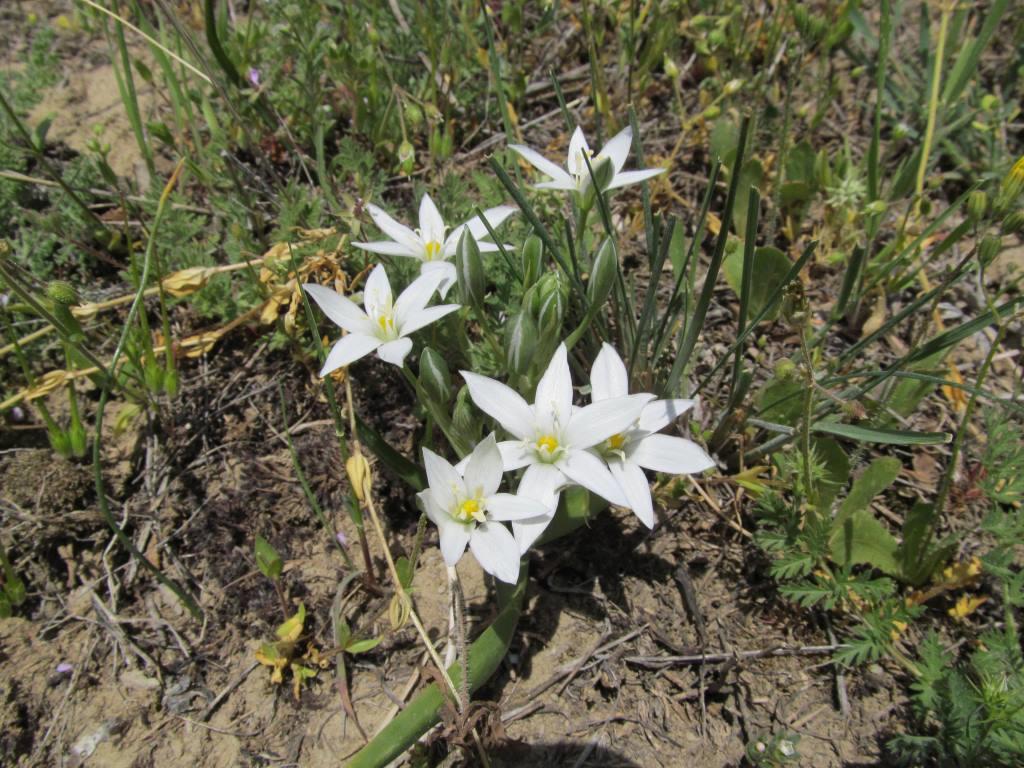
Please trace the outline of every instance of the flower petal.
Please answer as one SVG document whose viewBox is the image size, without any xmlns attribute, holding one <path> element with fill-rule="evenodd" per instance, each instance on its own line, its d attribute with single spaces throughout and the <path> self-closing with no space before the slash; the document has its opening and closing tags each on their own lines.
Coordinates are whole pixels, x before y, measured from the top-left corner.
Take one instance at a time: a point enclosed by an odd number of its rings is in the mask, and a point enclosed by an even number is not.
<svg viewBox="0 0 1024 768">
<path fill-rule="evenodd" d="M 461 372 L 469 391 L 470 395 L 476 406 L 490 416 L 510 433 L 521 440 L 534 439 L 534 421 L 532 409 L 519 394 L 506 385 L 493 379 L 466 371 Z"/>
<path fill-rule="evenodd" d="M 337 325 L 352 333 L 362 333 L 366 335 L 372 335 L 372 325 L 366 314 L 352 301 L 331 288 L 307 282 L 303 287 L 307 293 L 317 304 L 328 318 Z"/>
<path fill-rule="evenodd" d="M 403 245 L 409 250 L 414 252 L 423 250 L 423 243 L 413 230 L 397 221 L 376 205 L 368 204 L 367 208 L 375 224 L 386 236 Z"/>
<path fill-rule="evenodd" d="M 520 554 L 515 539 L 505 526 L 498 523 L 484 523 L 477 526 L 471 535 L 469 545 L 473 554 L 483 569 L 505 583 L 514 584 L 518 581 L 520 566 Z"/>
<path fill-rule="evenodd" d="M 504 469 L 502 457 L 497 445 L 494 433 L 491 433 L 473 449 L 465 468 L 463 475 L 469 496 L 490 496 L 496 492 L 500 484 Z"/>
<path fill-rule="evenodd" d="M 652 470 L 669 474 L 687 474 L 698 473 L 715 466 L 713 459 L 696 443 L 686 439 L 667 435 L 655 434 L 644 438 L 633 446 L 629 453 L 629 459 L 641 466 Z"/>
<path fill-rule="evenodd" d="M 676 419 L 688 412 L 695 404 L 695 400 L 679 399 L 670 399 L 666 400 L 657 400 L 650 403 L 646 406 L 641 414 L 638 425 L 641 430 L 652 433 L 659 431 Z"/>
<path fill-rule="evenodd" d="M 420 236 L 425 243 L 434 242 L 441 244 L 445 241 L 444 233 L 446 228 L 442 217 L 435 204 L 428 194 L 424 194 L 420 202 L 419 212 Z"/>
<path fill-rule="evenodd" d="M 615 172 L 617 175 L 624 165 L 629 153 L 632 143 L 632 128 L 627 126 L 606 143 L 599 153 L 599 157 L 606 157 L 611 160 Z"/>
<path fill-rule="evenodd" d="M 438 507 L 450 517 L 450 513 L 460 501 L 467 495 L 463 478 L 447 460 L 427 448 L 422 450 L 429 488 Z"/>
<path fill-rule="evenodd" d="M 582 130 L 580 126 L 577 126 L 574 131 L 570 139 L 567 158 L 567 169 L 570 174 L 575 177 L 584 177 L 588 175 L 587 165 L 583 158 L 583 153 L 589 154 L 590 150 Z"/>
<path fill-rule="evenodd" d="M 569 423 L 572 412 L 572 399 L 573 393 L 571 377 L 567 356 L 567 350 L 564 343 L 560 343 L 553 355 L 546 370 L 538 383 L 535 396 L 534 410 L 539 426 L 546 431 L 555 427 L 551 422 L 556 422 L 559 427 L 563 428 Z"/>
<path fill-rule="evenodd" d="M 612 398 L 588 405 L 574 412 L 562 436 L 566 444 L 576 448 L 588 448 L 626 430 L 638 419 L 645 405 L 654 398 L 653 394 L 644 393 Z"/>
<path fill-rule="evenodd" d="M 531 463 L 532 459 L 532 455 L 527 446 L 522 440 L 512 440 L 508 441 L 502 441 L 497 444 L 502 457 L 504 471 L 512 471 L 523 467 Z"/>
<path fill-rule="evenodd" d="M 622 172 L 615 175 L 607 190 L 614 189 L 643 182 L 664 172 L 664 168 L 648 169 L 643 170 Z"/>
<path fill-rule="evenodd" d="M 653 504 L 649 483 L 643 471 L 637 464 L 630 460 L 623 461 L 618 459 L 613 459 L 608 462 L 608 468 L 625 495 L 628 502 L 627 506 L 634 512 L 643 524 L 649 528 L 653 528 L 655 523 Z"/>
<path fill-rule="evenodd" d="M 509 148 L 516 152 L 536 169 L 548 176 L 554 181 L 569 186 L 557 188 L 575 189 L 575 183 L 566 171 L 531 148 L 523 145 L 509 145 Z"/>
<path fill-rule="evenodd" d="M 385 270 L 383 265 L 377 264 L 371 272 L 366 281 L 363 293 L 364 297 L 363 303 L 367 313 L 372 319 L 384 314 L 392 312 L 392 290 Z"/>
<path fill-rule="evenodd" d="M 398 297 L 394 306 L 394 319 L 396 327 L 403 335 L 406 324 L 411 317 L 421 312 L 427 306 L 440 283 L 444 278 L 444 274 L 436 270 L 429 270 L 412 281 L 409 285 Z"/>
<path fill-rule="evenodd" d="M 540 501 L 515 494 L 503 493 L 496 493 L 486 498 L 486 510 L 489 518 L 500 521 L 512 521 L 545 516 L 549 511 L 548 507 Z"/>
<path fill-rule="evenodd" d="M 513 206 L 504 205 L 491 208 L 483 211 L 483 217 L 492 230 L 496 230 L 506 219 L 518 212 L 517 208 Z M 465 225 L 477 240 L 483 240 L 490 237 L 490 233 L 479 216 L 476 216 L 466 222 Z"/>
<path fill-rule="evenodd" d="M 532 464 L 526 469 L 516 494 L 541 502 L 548 511 L 541 516 L 513 521 L 512 524 L 514 536 L 521 553 L 525 553 L 530 546 L 540 537 L 553 518 L 557 508 L 560 488 L 566 483 L 566 477 L 551 464 Z"/>
<path fill-rule="evenodd" d="M 423 262 L 421 269 L 421 275 L 437 272 L 441 274 L 442 278 L 437 288 L 439 297 L 443 300 L 451 287 L 455 284 L 457 279 L 455 266 L 449 261 L 437 261 Z"/>
<path fill-rule="evenodd" d="M 352 243 L 352 245 L 363 250 L 374 253 L 391 256 L 408 257 L 423 259 L 422 249 L 418 252 L 410 249 L 405 245 L 401 243 L 389 241 L 377 241 L 379 242 Z"/>
<path fill-rule="evenodd" d="M 625 365 L 615 349 L 607 343 L 603 343 L 602 348 L 592 366 L 590 383 L 592 390 L 591 396 L 592 402 L 597 402 L 615 397 L 628 395 L 628 373 Z"/>
<path fill-rule="evenodd" d="M 412 349 L 412 340 L 406 337 L 403 337 L 398 339 L 384 343 L 377 350 L 378 357 L 383 361 L 401 367 L 404 365 L 405 358 Z"/>
<path fill-rule="evenodd" d="M 401 327 L 400 332 L 404 335 L 409 335 L 422 328 L 461 308 L 459 304 L 448 304 L 429 307 L 410 317 L 406 321 Z"/>
<path fill-rule="evenodd" d="M 350 333 L 338 341 L 331 349 L 319 374 L 322 378 L 337 369 L 348 365 L 378 349 L 383 344 L 380 339 L 360 333 Z"/>
<path fill-rule="evenodd" d="M 575 181 L 570 179 L 538 183 L 533 185 L 534 189 L 545 190 L 575 191 L 579 188 Z"/>
<path fill-rule="evenodd" d="M 611 503 L 622 506 L 628 506 L 628 499 L 612 475 L 604 461 L 588 451 L 582 450 L 571 450 L 556 465 L 567 477 L 575 483 L 600 496 Z"/>
</svg>

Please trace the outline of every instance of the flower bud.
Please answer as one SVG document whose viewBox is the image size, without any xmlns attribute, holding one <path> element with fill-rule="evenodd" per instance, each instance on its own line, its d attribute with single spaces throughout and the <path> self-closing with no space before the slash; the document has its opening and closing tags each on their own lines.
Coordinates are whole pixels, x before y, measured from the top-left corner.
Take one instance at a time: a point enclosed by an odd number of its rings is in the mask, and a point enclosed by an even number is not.
<svg viewBox="0 0 1024 768">
<path fill-rule="evenodd" d="M 463 230 L 457 246 L 455 257 L 456 274 L 460 303 L 472 306 L 479 311 L 483 307 L 485 291 L 485 283 L 484 272 L 481 254 L 475 239 L 468 227 Z"/>
<path fill-rule="evenodd" d="M 865 206 L 865 212 L 869 215 L 880 215 L 886 211 L 888 205 L 882 200 L 873 200 Z"/>
<path fill-rule="evenodd" d="M 984 190 L 975 190 L 968 196 L 967 207 L 968 214 L 972 222 L 977 223 L 984 217 L 988 207 L 988 197 Z"/>
<path fill-rule="evenodd" d="M 370 494 L 372 486 L 372 474 L 369 464 L 364 456 L 360 453 L 355 453 L 346 462 L 346 470 L 351 487 L 360 503 L 364 503 Z"/>
<path fill-rule="evenodd" d="M 996 211 L 1006 212 L 1014 205 L 1024 188 L 1024 154 L 1015 163 L 1001 181 L 1000 187 L 995 204 Z"/>
<path fill-rule="evenodd" d="M 58 280 L 49 282 L 46 288 L 46 294 L 49 299 L 58 304 L 65 306 L 70 306 L 80 304 L 80 299 L 77 290 L 69 282 Z"/>
<path fill-rule="evenodd" d="M 665 54 L 663 60 L 663 68 L 666 75 L 673 80 L 679 77 L 680 73 L 678 66 L 671 57 Z"/>
<path fill-rule="evenodd" d="M 600 247 L 594 259 L 587 286 L 587 297 L 592 305 L 601 306 L 613 288 L 618 269 L 618 256 L 614 241 L 610 238 L 606 238 Z"/>
<path fill-rule="evenodd" d="M 425 347 L 420 355 L 419 370 L 419 381 L 428 397 L 440 404 L 447 404 L 451 390 L 451 377 L 449 369 L 441 355 L 430 347 Z"/>
<path fill-rule="evenodd" d="M 737 78 L 729 81 L 725 86 L 723 91 L 726 96 L 733 95 L 743 88 L 744 82 L 742 79 Z"/>
<path fill-rule="evenodd" d="M 1018 210 L 1007 215 L 1002 222 L 1002 230 L 1004 234 L 1016 234 L 1024 230 L 1024 211 Z"/>
<path fill-rule="evenodd" d="M 537 321 L 539 333 L 546 338 L 561 339 L 561 328 L 565 313 L 567 300 L 566 284 L 559 273 L 547 273 L 537 284 L 536 299 L 533 314 Z"/>
<path fill-rule="evenodd" d="M 978 247 L 978 258 L 983 267 L 991 263 L 1001 251 L 1002 247 L 1002 237 L 990 234 L 984 237 Z"/>
<path fill-rule="evenodd" d="M 404 118 L 407 125 L 412 128 L 417 128 L 424 122 L 424 114 L 422 109 L 416 104 L 412 102 L 408 102 L 405 106 L 404 111 Z"/>
<path fill-rule="evenodd" d="M 709 105 L 702 113 L 702 118 L 706 120 L 713 120 L 720 116 L 721 112 L 721 108 L 717 105 Z"/>
<path fill-rule="evenodd" d="M 403 140 L 398 149 L 397 156 L 401 172 L 408 175 L 414 170 L 415 164 L 415 151 L 413 145 L 407 140 Z"/>
<path fill-rule="evenodd" d="M 506 364 L 510 373 L 517 375 L 523 375 L 529 370 L 535 350 L 538 333 L 537 325 L 527 308 L 523 308 L 512 317 L 506 328 L 505 340 Z"/>
<path fill-rule="evenodd" d="M 523 278 L 523 286 L 524 290 L 528 289 L 536 283 L 540 276 L 543 266 L 544 253 L 543 242 L 537 235 L 531 235 L 525 239 L 521 254 L 521 263 Z"/>
</svg>

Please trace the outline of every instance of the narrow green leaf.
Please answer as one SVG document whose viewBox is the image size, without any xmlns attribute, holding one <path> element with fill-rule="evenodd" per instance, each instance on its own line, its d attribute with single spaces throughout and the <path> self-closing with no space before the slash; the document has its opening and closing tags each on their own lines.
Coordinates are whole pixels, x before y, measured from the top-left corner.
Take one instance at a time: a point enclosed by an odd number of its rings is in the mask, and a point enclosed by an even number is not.
<svg viewBox="0 0 1024 768">
<path fill-rule="evenodd" d="M 951 442 L 953 435 L 943 432 L 919 432 L 904 430 L 896 430 L 884 429 L 832 422 L 819 421 L 812 425 L 812 431 L 824 434 L 829 434 L 856 441 L 873 443 L 897 445 L 924 445 L 945 444 Z"/>
<path fill-rule="evenodd" d="M 354 655 L 370 651 L 382 642 L 384 638 L 382 635 L 377 637 L 351 642 L 345 649 L 346 652 Z"/>
</svg>

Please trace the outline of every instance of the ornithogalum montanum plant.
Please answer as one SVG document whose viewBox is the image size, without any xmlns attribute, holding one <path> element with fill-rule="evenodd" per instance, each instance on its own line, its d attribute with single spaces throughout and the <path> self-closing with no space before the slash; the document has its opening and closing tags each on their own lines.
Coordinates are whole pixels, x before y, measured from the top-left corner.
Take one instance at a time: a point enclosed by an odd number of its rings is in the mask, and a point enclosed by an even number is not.
<svg viewBox="0 0 1024 768">
<path fill-rule="evenodd" d="M 583 194 L 592 182 L 587 163 L 588 158 L 596 178 L 601 178 L 603 174 L 599 168 L 606 160 L 609 164 L 611 172 L 606 183 L 602 183 L 602 192 L 642 182 L 664 172 L 664 168 L 622 171 L 630 150 L 633 136 L 631 128 L 627 127 L 610 139 L 596 156 L 591 151 L 581 128 L 577 127 L 570 138 L 566 167 L 559 167 L 532 148 L 522 145 L 508 145 L 512 149 L 543 174 L 550 176 L 551 180 L 536 184 L 535 188 L 565 190 Z"/>
<path fill-rule="evenodd" d="M 525 552 L 543 532 L 555 514 L 559 491 L 568 484 L 577 484 L 615 504 L 628 505 L 625 496 L 604 461 L 588 450 L 629 428 L 640 416 L 646 404 L 655 398 L 652 394 L 642 394 L 613 398 L 581 408 L 573 407 L 573 389 L 565 344 L 560 344 L 537 386 L 534 405 L 530 405 L 515 391 L 498 381 L 467 371 L 462 372 L 474 403 L 516 439 L 498 443 L 506 472 L 526 467 L 519 488 L 519 494 L 543 501 L 547 510 L 543 516 L 511 521 L 521 551 Z"/>
<path fill-rule="evenodd" d="M 448 229 L 430 195 L 424 194 L 419 205 L 419 228 L 414 230 L 397 221 L 380 208 L 372 204 L 367 206 L 375 225 L 392 240 L 360 243 L 353 244 L 364 250 L 383 255 L 414 258 L 422 262 L 421 273 L 425 275 L 436 271 L 441 273 L 443 278 L 438 288 L 442 299 L 456 279 L 455 267 L 451 261 L 462 233 L 467 229 L 473 236 L 481 252 L 498 251 L 498 245 L 485 240 L 489 235 L 487 226 L 494 230 L 517 210 L 512 206 L 500 206 L 486 210 L 482 215 L 487 223 L 477 216 L 457 226 L 446 235 Z"/>
<path fill-rule="evenodd" d="M 648 469 L 669 474 L 689 474 L 702 472 L 714 466 L 714 462 L 700 446 L 688 439 L 656 433 L 692 408 L 695 401 L 682 399 L 667 399 L 648 402 L 641 411 L 639 419 L 627 429 L 612 436 L 592 450 L 604 459 L 626 498 L 628 506 L 647 527 L 653 528 L 655 520 L 649 483 L 643 470 Z M 624 363 L 613 347 L 605 343 L 595 361 L 591 373 L 592 402 L 597 403 L 615 400 L 628 394 L 628 373 Z"/>
<path fill-rule="evenodd" d="M 467 545 L 482 568 L 503 582 L 515 584 L 519 577 L 520 550 L 512 535 L 502 523 L 544 516 L 548 510 L 540 501 L 507 493 L 497 493 L 504 471 L 502 459 L 493 433 L 476 446 L 467 459 L 461 473 L 446 460 L 428 449 L 422 449 L 429 488 L 418 494 L 428 518 L 438 526 L 442 554 L 447 565 L 454 566 L 462 556 Z"/>
<path fill-rule="evenodd" d="M 319 375 L 324 376 L 375 351 L 381 360 L 401 367 L 412 346 L 410 334 L 458 309 L 460 305 L 450 304 L 431 307 L 427 306 L 443 278 L 441 273 L 430 273 L 415 279 L 395 301 L 387 275 L 382 265 L 378 265 L 372 271 L 366 282 L 363 293 L 364 311 L 348 298 L 329 288 L 315 284 L 304 284 L 305 291 L 314 299 L 330 320 L 348 332 L 330 351 Z"/>
</svg>

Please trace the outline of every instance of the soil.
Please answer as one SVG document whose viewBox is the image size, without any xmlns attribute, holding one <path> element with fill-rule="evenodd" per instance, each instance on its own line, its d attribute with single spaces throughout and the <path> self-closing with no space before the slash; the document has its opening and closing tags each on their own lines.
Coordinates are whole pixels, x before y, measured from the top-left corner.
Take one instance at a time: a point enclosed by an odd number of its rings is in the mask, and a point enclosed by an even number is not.
<svg viewBox="0 0 1024 768">
<path fill-rule="evenodd" d="M 390 632 L 388 599 L 358 580 L 345 580 L 346 565 L 307 504 L 282 432 L 286 424 L 311 488 L 358 562 L 358 534 L 344 509 L 349 490 L 332 420 L 317 376 L 288 350 L 271 351 L 243 329 L 206 357 L 181 363 L 182 393 L 154 414 L 105 440 L 104 475 L 114 517 L 127 525 L 136 549 L 196 597 L 206 618 L 194 622 L 173 594 L 119 548 L 98 506 L 91 464 L 57 459 L 32 430 L 6 435 L 0 459 L 0 509 L 5 536 L 18 543 L 14 564 L 31 587 L 23 617 L 0 620 L 0 763 L 22 766 L 338 766 L 364 743 L 359 729 L 375 733 L 426 679 L 421 646 L 411 626 Z M 802 766 L 883 766 L 882 744 L 906 724 L 906 678 L 888 662 L 841 674 L 827 660 L 833 632 L 813 611 L 798 610 L 777 595 L 765 557 L 745 529 L 746 499 L 735 488 L 708 476 L 678 492 L 661 489 L 658 526 L 650 533 L 627 512 L 612 509 L 595 518 L 588 530 L 534 553 L 526 606 L 509 654 L 478 698 L 493 702 L 506 739 L 485 745 L 494 766 L 735 766 L 742 762 L 748 743 L 785 731 L 798 735 Z M 117 173 L 137 175 L 139 155 L 101 41 L 66 56 L 65 75 L 33 115 L 56 115 L 49 139 L 80 150 L 100 123 Z M 277 686 L 254 654 L 287 614 L 305 605 L 309 640 L 324 652 L 332 648 L 330 609 L 339 598 L 357 635 L 385 637 L 374 650 L 348 659 L 348 689 L 360 724 L 348 717 L 332 664 L 294 696 L 289 681 Z M 404 455 L 411 456 L 419 424 L 403 381 L 390 367 L 373 360 L 352 371 L 358 410 Z M 443 638 L 449 628 L 446 574 L 431 525 L 414 580 L 417 610 L 432 637 Z M 418 517 L 411 492 L 379 466 L 374 486 L 396 555 L 411 550 Z M 494 589 L 470 557 L 459 565 L 473 635 L 494 617 Z M 281 596 L 258 571 L 251 551 L 256 534 L 266 537 L 285 559 Z M 944 456 L 920 451 L 900 482 L 932 489 Z M 719 355 L 727 340 L 714 322 L 731 318 L 731 300 L 719 295 L 706 332 L 708 355 Z M 922 416 L 924 428 L 949 429 L 948 413 L 939 406 Z M 378 576 L 386 581 L 383 553 L 371 535 L 370 546 Z M 956 362 L 975 365 L 982 349 L 966 345 Z M 154 95 L 144 87 L 139 94 L 146 111 L 154 107 Z M 760 362 L 770 371 L 774 346 L 770 343 Z M 818 285 L 820 306 L 836 286 Z M 712 426 L 711 414 L 697 415 L 700 427 Z M 682 584 L 690 584 L 695 600 L 687 601 Z M 1013 374 L 1008 362 L 996 374 Z"/>
</svg>

